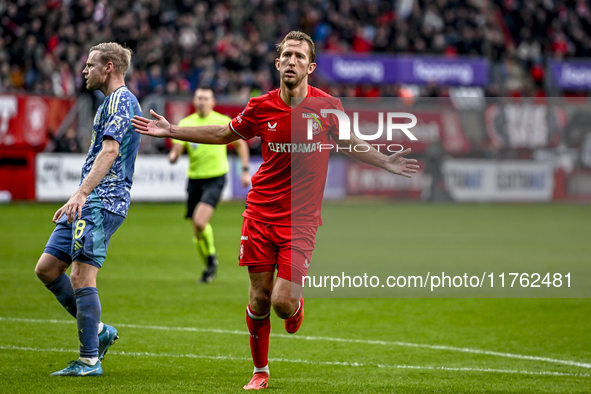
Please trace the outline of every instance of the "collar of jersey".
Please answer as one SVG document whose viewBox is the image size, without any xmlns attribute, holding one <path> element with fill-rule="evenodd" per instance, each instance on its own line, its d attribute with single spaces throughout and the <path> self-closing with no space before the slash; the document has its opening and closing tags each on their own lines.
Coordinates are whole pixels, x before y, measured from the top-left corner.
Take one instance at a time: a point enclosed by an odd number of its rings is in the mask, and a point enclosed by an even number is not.
<svg viewBox="0 0 591 394">
<path fill-rule="evenodd" d="M 120 89 L 124 87 L 126 87 L 126 85 L 123 85 L 121 86 L 114 91 L 110 94 L 109 95 L 109 96 L 114 94 L 115 93 Z"/>
<path fill-rule="evenodd" d="M 281 92 L 280 89 L 278 91 L 277 98 L 281 104 L 284 108 L 291 111 L 292 110 L 291 106 L 284 102 L 280 95 Z M 311 91 L 311 86 L 312 85 L 308 84 L 308 89 L 306 97 L 310 97 Z"/>
</svg>

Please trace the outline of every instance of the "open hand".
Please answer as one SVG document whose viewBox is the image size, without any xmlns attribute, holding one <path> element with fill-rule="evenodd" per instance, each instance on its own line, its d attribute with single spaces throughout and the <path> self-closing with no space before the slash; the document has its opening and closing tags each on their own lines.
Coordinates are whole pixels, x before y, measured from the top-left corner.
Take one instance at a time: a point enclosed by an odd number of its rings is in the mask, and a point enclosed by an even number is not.
<svg viewBox="0 0 591 394">
<path fill-rule="evenodd" d="M 138 116 L 134 116 L 131 122 L 138 133 L 147 135 L 155 137 L 164 138 L 171 137 L 171 125 L 163 116 L 159 115 L 151 109 L 150 114 L 157 120 L 150 120 L 146 118 Z"/>
<path fill-rule="evenodd" d="M 407 150 L 397 152 L 387 158 L 384 168 L 388 171 L 395 174 L 404 176 L 411 179 L 413 173 L 416 173 L 419 168 L 417 160 L 413 159 L 407 159 L 403 157 L 411 152 L 411 148 L 405 149 Z"/>
</svg>

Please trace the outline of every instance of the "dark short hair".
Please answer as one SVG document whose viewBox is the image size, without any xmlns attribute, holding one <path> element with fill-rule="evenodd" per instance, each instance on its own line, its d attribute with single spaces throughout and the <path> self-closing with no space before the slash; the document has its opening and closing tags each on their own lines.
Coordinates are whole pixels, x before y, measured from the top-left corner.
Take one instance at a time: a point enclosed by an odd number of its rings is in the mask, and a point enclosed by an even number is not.
<svg viewBox="0 0 591 394">
<path fill-rule="evenodd" d="M 290 31 L 280 43 L 276 45 L 279 56 L 280 56 L 284 48 L 284 46 L 287 40 L 306 41 L 309 45 L 309 54 L 311 64 L 315 61 L 315 46 L 313 41 L 311 37 L 305 33 L 298 31 Z"/>
<path fill-rule="evenodd" d="M 213 88 L 211 86 L 207 85 L 199 85 L 195 90 L 193 94 L 194 97 L 198 90 L 207 90 L 211 91 L 212 95 L 212 98 L 216 99 L 215 98 L 215 92 Z"/>
</svg>

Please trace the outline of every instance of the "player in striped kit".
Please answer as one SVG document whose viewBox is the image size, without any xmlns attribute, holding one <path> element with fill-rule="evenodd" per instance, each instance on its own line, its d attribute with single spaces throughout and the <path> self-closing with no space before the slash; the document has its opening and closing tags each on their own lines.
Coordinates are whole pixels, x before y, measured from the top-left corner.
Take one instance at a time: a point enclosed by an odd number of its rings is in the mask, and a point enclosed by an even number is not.
<svg viewBox="0 0 591 394">
<path fill-rule="evenodd" d="M 111 236 L 123 222 L 128 212 L 134 166 L 140 143 L 140 135 L 135 131 L 129 119 L 142 114 L 137 98 L 125 87 L 124 77 L 131 60 L 131 51 L 116 43 L 101 43 L 91 48 L 83 73 L 89 90 L 99 90 L 107 96 L 95 115 L 91 143 L 86 161 L 83 166 L 80 186 L 64 206 L 57 210 L 53 218 L 56 225 L 37 264 L 35 271 L 38 277 L 72 316 L 77 320 L 80 349 L 79 358 L 71 363 L 64 369 L 51 374 L 55 376 L 99 376 L 103 374 L 101 362 L 108 349 L 118 337 L 117 329 L 101 322 L 101 309 L 96 282 L 99 270 L 104 264 Z M 70 277 L 65 273 L 70 265 L 72 269 Z"/>
</svg>

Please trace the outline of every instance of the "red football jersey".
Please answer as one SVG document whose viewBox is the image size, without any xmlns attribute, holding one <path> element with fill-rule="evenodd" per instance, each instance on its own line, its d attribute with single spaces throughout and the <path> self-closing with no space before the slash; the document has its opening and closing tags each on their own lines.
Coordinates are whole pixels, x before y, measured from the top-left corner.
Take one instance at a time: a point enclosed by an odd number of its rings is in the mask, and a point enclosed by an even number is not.
<svg viewBox="0 0 591 394">
<path fill-rule="evenodd" d="M 308 86 L 308 95 L 298 106 L 293 109 L 281 99 L 279 89 L 271 91 L 265 95 L 251 99 L 244 111 L 230 122 L 230 127 L 237 135 L 246 140 L 260 135 L 264 162 L 252 179 L 252 187 L 247 196 L 247 207 L 243 214 L 244 217 L 276 225 L 308 225 L 317 226 L 321 224 L 320 212 L 327 173 L 330 149 L 330 133 L 337 130 L 338 124 L 336 115 L 320 113 L 322 109 L 343 109 L 339 100 L 314 87 Z"/>
</svg>

